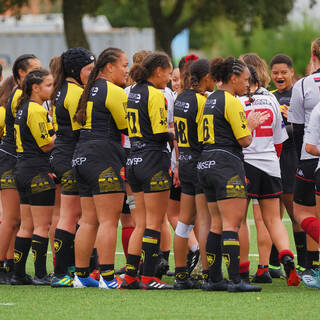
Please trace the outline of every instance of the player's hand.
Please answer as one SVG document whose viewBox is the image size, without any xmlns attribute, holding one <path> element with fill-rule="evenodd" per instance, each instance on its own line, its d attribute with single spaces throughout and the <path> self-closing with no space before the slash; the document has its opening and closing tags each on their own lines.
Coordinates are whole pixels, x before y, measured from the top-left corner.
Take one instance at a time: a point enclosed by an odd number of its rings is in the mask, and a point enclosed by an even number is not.
<svg viewBox="0 0 320 320">
<path fill-rule="evenodd" d="M 179 187 L 181 183 L 180 184 L 179 173 L 179 168 L 180 167 L 176 166 L 174 171 L 173 182 L 174 187 L 177 188 Z"/>
<path fill-rule="evenodd" d="M 286 105 L 282 105 L 281 112 L 285 118 L 288 118 L 289 107 Z"/>
<path fill-rule="evenodd" d="M 258 127 L 266 121 L 270 116 L 269 112 L 267 111 L 261 112 L 257 112 L 251 111 L 248 116 L 247 119 L 247 124 L 250 131 L 252 131 Z"/>
</svg>

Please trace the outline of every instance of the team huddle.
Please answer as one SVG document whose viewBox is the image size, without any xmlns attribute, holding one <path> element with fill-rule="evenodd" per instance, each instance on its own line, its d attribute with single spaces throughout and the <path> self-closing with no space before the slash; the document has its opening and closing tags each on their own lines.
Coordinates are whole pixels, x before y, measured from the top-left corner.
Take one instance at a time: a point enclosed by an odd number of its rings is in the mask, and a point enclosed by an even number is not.
<svg viewBox="0 0 320 320">
<path fill-rule="evenodd" d="M 16 58 L 11 75 L 0 85 L 0 185 L 2 209 L 0 217 L 0 284 L 23 285 L 48 285 L 54 288 L 65 287 L 79 288 L 165 290 L 201 289 L 205 291 L 256 292 L 263 290 L 258 283 L 272 283 L 272 278 L 284 278 L 289 286 L 298 286 L 301 280 L 308 287 L 320 289 L 319 271 L 320 153 L 320 37 L 311 43 L 310 73 L 296 82 L 291 58 L 284 54 L 275 55 L 269 63 L 271 76 L 266 62 L 254 53 L 229 58 L 200 59 L 194 55 L 183 56 L 175 70 L 168 55 L 162 52 L 140 51 L 134 54 L 131 69 L 126 54 L 119 48 L 107 48 L 97 58 L 85 48 L 72 48 L 51 59 L 49 71 L 41 67 L 41 62 L 31 53 Z M 259 262 L 256 274 L 250 275 L 249 249 L 250 245 L 247 212 L 251 201 L 257 233 Z M 119 219 L 122 227 L 121 241 L 127 264 L 119 270 L 114 269 Z M 282 220 L 285 208 L 291 220 L 298 262 L 290 249 L 289 237 Z M 169 271 L 171 236 L 170 224 L 174 231 L 174 273 Z M 26 263 L 30 248 L 33 253 L 35 276 L 26 274 Z M 46 267 L 49 241 L 52 249 L 54 272 L 49 275 Z M 161 281 L 163 275 L 174 275 L 174 285 Z M 226 264 L 229 279 L 223 278 L 222 261 Z M 277 90 L 268 91 L 271 78 Z"/>
</svg>

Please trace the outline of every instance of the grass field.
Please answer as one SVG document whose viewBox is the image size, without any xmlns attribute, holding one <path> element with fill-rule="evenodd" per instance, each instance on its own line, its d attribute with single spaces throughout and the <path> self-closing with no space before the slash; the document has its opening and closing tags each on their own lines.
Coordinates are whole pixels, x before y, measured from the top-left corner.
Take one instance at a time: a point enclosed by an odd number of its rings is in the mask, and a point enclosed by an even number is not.
<svg viewBox="0 0 320 320">
<path fill-rule="evenodd" d="M 0 286 L 0 319 L 20 319 L 33 320 L 44 319 L 48 320 L 55 319 L 131 319 L 225 319 L 229 320 L 238 319 L 303 319 L 307 318 L 320 319 L 317 308 L 319 291 L 307 288 L 302 284 L 298 287 L 287 287 L 285 280 L 274 280 L 272 284 L 263 285 L 263 290 L 259 293 L 253 293 L 233 294 L 225 292 L 204 292 L 200 290 L 180 291 L 165 291 L 161 292 L 149 291 L 103 291 L 95 288 L 79 289 L 54 289 L 47 287 L 35 287 L 31 286 L 23 287 Z M 255 237 L 256 237 L 255 227 L 251 223 L 251 272 L 255 272 L 258 261 Z M 116 267 L 122 267 L 125 261 L 122 254 L 116 254 Z M 31 255 L 28 260 L 28 272 L 32 275 L 33 269 Z M 292 243 L 292 234 L 290 224 L 286 218 L 285 223 L 289 231 Z M 52 271 L 51 258 L 49 253 L 48 271 Z M 121 241 L 118 241 L 117 252 L 122 252 Z M 172 283 L 174 278 L 164 277 L 165 281 Z M 173 256 L 171 255 L 171 269 L 173 269 Z"/>
</svg>

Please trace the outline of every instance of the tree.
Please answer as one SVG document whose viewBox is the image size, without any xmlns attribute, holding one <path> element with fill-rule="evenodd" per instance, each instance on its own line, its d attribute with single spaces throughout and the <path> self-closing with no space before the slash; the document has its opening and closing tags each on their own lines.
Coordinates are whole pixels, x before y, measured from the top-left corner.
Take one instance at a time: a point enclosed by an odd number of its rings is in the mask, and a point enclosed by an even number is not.
<svg viewBox="0 0 320 320">
<path fill-rule="evenodd" d="M 62 11 L 63 15 L 65 36 L 67 45 L 69 48 L 74 47 L 83 47 L 89 49 L 89 44 L 86 37 L 85 33 L 83 29 L 82 21 L 82 17 L 86 14 L 93 14 L 96 12 L 96 8 L 100 6 L 103 2 L 103 0 L 79 0 L 75 1 L 71 0 L 62 0 Z M 28 5 L 28 0 L 0 0 L 0 12 L 4 12 L 9 9 L 13 9 L 16 15 L 19 16 L 20 10 L 24 5 Z M 50 1 L 55 2 L 55 0 Z"/>
<path fill-rule="evenodd" d="M 292 9 L 294 0 L 272 1 L 272 5 L 269 0 L 213 0 L 209 1 L 205 0 L 122 0 L 105 0 L 105 4 L 99 9 L 100 14 L 103 11 L 111 22 L 112 26 L 116 23 L 118 27 L 133 25 L 132 21 L 139 21 L 139 26 L 151 26 L 155 29 L 156 44 L 156 48 L 164 50 L 171 55 L 171 43 L 174 37 L 186 28 L 190 28 L 196 24 L 202 24 L 218 17 L 224 16 L 236 22 L 239 26 L 239 30 L 246 32 L 252 30 L 258 21 L 262 21 L 264 26 L 277 25 L 281 24 L 285 22 L 287 13 Z M 128 13 L 128 8 L 132 9 Z M 116 20 L 112 18 L 116 16 Z"/>
</svg>

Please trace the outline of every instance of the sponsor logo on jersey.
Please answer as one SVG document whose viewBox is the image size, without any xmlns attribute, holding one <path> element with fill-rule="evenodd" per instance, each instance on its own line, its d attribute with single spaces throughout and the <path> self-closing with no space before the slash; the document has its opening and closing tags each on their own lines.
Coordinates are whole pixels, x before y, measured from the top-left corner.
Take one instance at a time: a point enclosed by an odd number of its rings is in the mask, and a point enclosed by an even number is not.
<svg viewBox="0 0 320 320">
<path fill-rule="evenodd" d="M 97 87 L 92 87 L 90 92 L 92 97 L 96 96 L 99 90 L 99 88 Z"/>
<path fill-rule="evenodd" d="M 141 94 L 137 93 L 134 93 L 130 92 L 128 97 L 128 101 L 132 101 L 137 104 L 138 103 L 140 102 L 141 98 Z"/>
<path fill-rule="evenodd" d="M 174 106 L 175 110 L 179 110 L 185 112 L 183 113 L 187 113 L 190 107 L 190 104 L 187 102 L 176 100 L 175 104 Z"/>
<path fill-rule="evenodd" d="M 128 158 L 126 164 L 127 166 L 136 165 L 139 163 L 143 162 L 143 159 L 140 157 L 136 157 L 134 158 Z"/>
<path fill-rule="evenodd" d="M 209 161 L 198 162 L 197 167 L 198 170 L 202 170 L 211 168 L 211 166 L 213 166 L 217 163 L 213 160 Z"/>
<path fill-rule="evenodd" d="M 79 157 L 75 159 L 72 159 L 72 167 L 76 166 L 80 166 L 81 165 L 86 161 L 86 157 Z"/>
</svg>

